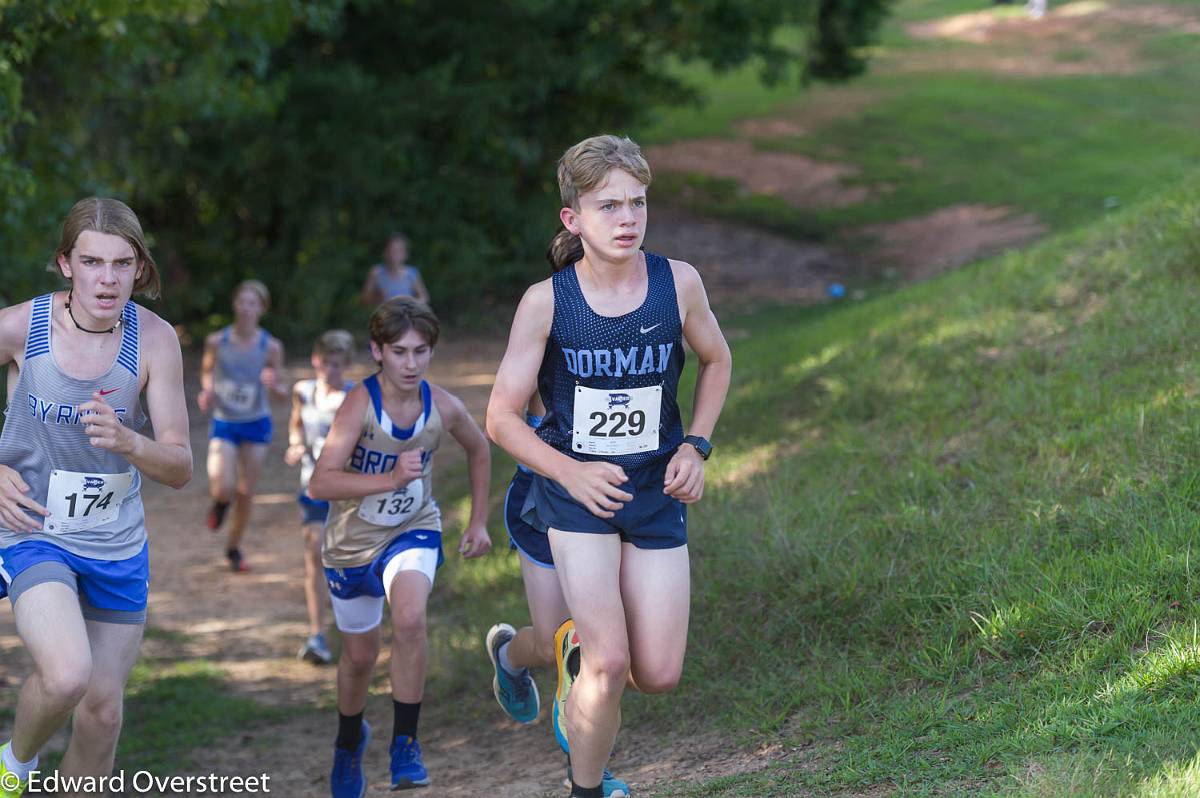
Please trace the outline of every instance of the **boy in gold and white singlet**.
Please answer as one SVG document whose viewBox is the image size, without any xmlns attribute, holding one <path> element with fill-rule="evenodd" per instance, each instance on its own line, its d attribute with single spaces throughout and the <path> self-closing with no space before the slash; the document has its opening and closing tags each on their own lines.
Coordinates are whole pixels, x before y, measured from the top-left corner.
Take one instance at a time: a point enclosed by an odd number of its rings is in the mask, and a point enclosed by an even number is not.
<svg viewBox="0 0 1200 798">
<path fill-rule="evenodd" d="M 390 753 L 391 787 L 395 790 L 428 785 L 429 779 L 416 737 L 427 661 L 426 608 L 436 571 L 443 560 L 441 513 L 432 495 L 432 456 L 446 431 L 464 448 L 467 456 L 472 497 L 470 517 L 457 550 L 467 559 L 482 556 L 492 548 L 486 527 L 491 452 L 486 438 L 458 398 L 423 379 L 439 336 L 438 319 L 426 305 L 411 298 L 397 297 L 382 304 L 370 318 L 370 349 L 381 369 L 351 390 L 336 415 L 307 489 L 312 499 L 332 501 L 324 536 L 322 558 L 342 647 L 337 676 L 339 723 L 331 779 L 333 798 L 361 798 L 367 788 L 362 761 L 371 733 L 362 716 L 381 640 L 380 626 L 386 599 L 392 625 L 391 676 L 394 716 Z"/>
</svg>

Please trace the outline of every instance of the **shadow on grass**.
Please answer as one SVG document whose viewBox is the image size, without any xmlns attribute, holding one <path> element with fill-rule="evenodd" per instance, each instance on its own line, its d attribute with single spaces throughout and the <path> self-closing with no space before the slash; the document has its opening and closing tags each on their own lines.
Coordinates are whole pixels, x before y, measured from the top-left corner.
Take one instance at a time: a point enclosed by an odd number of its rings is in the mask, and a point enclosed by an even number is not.
<svg viewBox="0 0 1200 798">
<path fill-rule="evenodd" d="M 232 733 L 243 733 L 264 728 L 293 714 L 295 710 L 267 707 L 248 699 L 232 695 L 222 670 L 205 661 L 189 661 L 157 669 L 145 664 L 136 666 L 130 680 L 125 703 L 125 722 L 117 755 L 118 767 L 128 770 L 147 770 L 159 774 L 182 773 L 192 766 L 191 753 L 209 748 Z"/>
</svg>

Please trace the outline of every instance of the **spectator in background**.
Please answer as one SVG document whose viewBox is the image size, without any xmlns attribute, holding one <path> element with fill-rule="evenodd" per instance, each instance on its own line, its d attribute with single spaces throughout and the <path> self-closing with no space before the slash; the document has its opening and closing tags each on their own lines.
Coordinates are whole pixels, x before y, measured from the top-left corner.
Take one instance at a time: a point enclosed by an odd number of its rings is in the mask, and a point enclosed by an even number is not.
<svg viewBox="0 0 1200 798">
<path fill-rule="evenodd" d="M 390 236 L 383 252 L 384 261 L 373 266 L 368 273 L 361 295 L 361 303 L 368 308 L 373 308 L 387 300 L 399 296 L 412 297 L 423 303 L 429 303 L 429 294 L 416 267 L 408 264 L 408 239 L 403 233 L 395 232 Z"/>
</svg>

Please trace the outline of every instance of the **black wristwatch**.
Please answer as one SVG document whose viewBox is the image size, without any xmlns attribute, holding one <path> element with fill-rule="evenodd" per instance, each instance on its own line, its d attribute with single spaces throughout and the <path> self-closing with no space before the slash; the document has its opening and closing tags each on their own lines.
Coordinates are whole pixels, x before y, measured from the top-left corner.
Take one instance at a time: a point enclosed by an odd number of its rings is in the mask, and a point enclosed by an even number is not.
<svg viewBox="0 0 1200 798">
<path fill-rule="evenodd" d="M 682 443 L 692 445 L 698 452 L 703 460 L 708 460 L 712 451 L 712 444 L 706 439 L 700 436 L 688 435 L 683 438 Z"/>
</svg>

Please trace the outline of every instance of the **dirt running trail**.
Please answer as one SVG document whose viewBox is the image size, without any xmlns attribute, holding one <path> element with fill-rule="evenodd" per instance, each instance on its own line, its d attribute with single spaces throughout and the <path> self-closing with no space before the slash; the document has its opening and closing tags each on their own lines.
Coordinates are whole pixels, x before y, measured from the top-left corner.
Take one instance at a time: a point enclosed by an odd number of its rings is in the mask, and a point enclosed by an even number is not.
<svg viewBox="0 0 1200 798">
<path fill-rule="evenodd" d="M 185 489 L 175 492 L 147 482 L 143 492 L 150 533 L 152 574 L 149 627 L 174 634 L 154 634 L 144 642 L 143 655 L 157 661 L 202 658 L 223 669 L 234 692 L 267 705 L 295 707 L 329 706 L 333 703 L 335 670 L 298 662 L 295 654 L 306 633 L 302 580 L 303 564 L 295 502 L 297 470 L 283 465 L 287 407 L 274 406 L 275 433 L 260 486 L 251 528 L 243 544 L 252 572 L 235 576 L 224 568 L 224 534 L 212 534 L 202 524 L 208 502 L 204 463 L 208 419 L 194 409 L 198 363 L 189 356 L 188 384 L 195 477 Z M 504 719 L 486 682 L 466 697 L 429 696 L 422 724 L 422 741 L 434 785 L 419 794 L 430 798 L 495 795 L 498 787 L 511 798 L 562 797 L 563 762 L 549 727 L 547 702 L 538 724 L 525 728 Z M 326 796 L 335 718 L 327 711 L 276 721 L 247 735 L 236 733 L 209 750 L 192 751 L 186 774 L 271 775 L 272 793 L 297 798 Z M 744 752 L 731 749 L 718 738 L 652 734 L 634 731 L 621 733 L 615 767 L 645 795 L 650 785 L 717 776 L 724 772 L 754 770 L 779 756 L 781 751 Z M 429 377 L 462 397 L 476 418 L 481 420 L 504 342 L 499 336 L 456 340 L 451 333 L 440 346 Z M 18 687 L 30 668 L 16 635 L 9 601 L 0 608 L 0 706 L 13 708 Z M 371 796 L 388 795 L 386 737 L 390 729 L 390 701 L 375 692 L 369 700 L 367 714 L 377 733 L 365 757 Z M 484 722 L 465 724 L 456 713 L 455 701 L 483 702 L 495 710 Z M 442 472 L 463 466 L 461 450 L 445 445 L 436 468 Z M 505 541 L 502 528 L 490 527 L 497 551 Z M 553 690 L 548 674 L 539 674 L 544 696 Z M 60 732 L 48 747 L 61 751 L 67 738 Z M 310 375 L 297 361 L 290 375 L 297 379 Z M 386 645 L 376 673 L 386 674 Z M 0 723 L 0 736 L 10 733 L 9 722 Z M 451 552 L 457 532 L 449 532 L 448 548 Z"/>
</svg>

